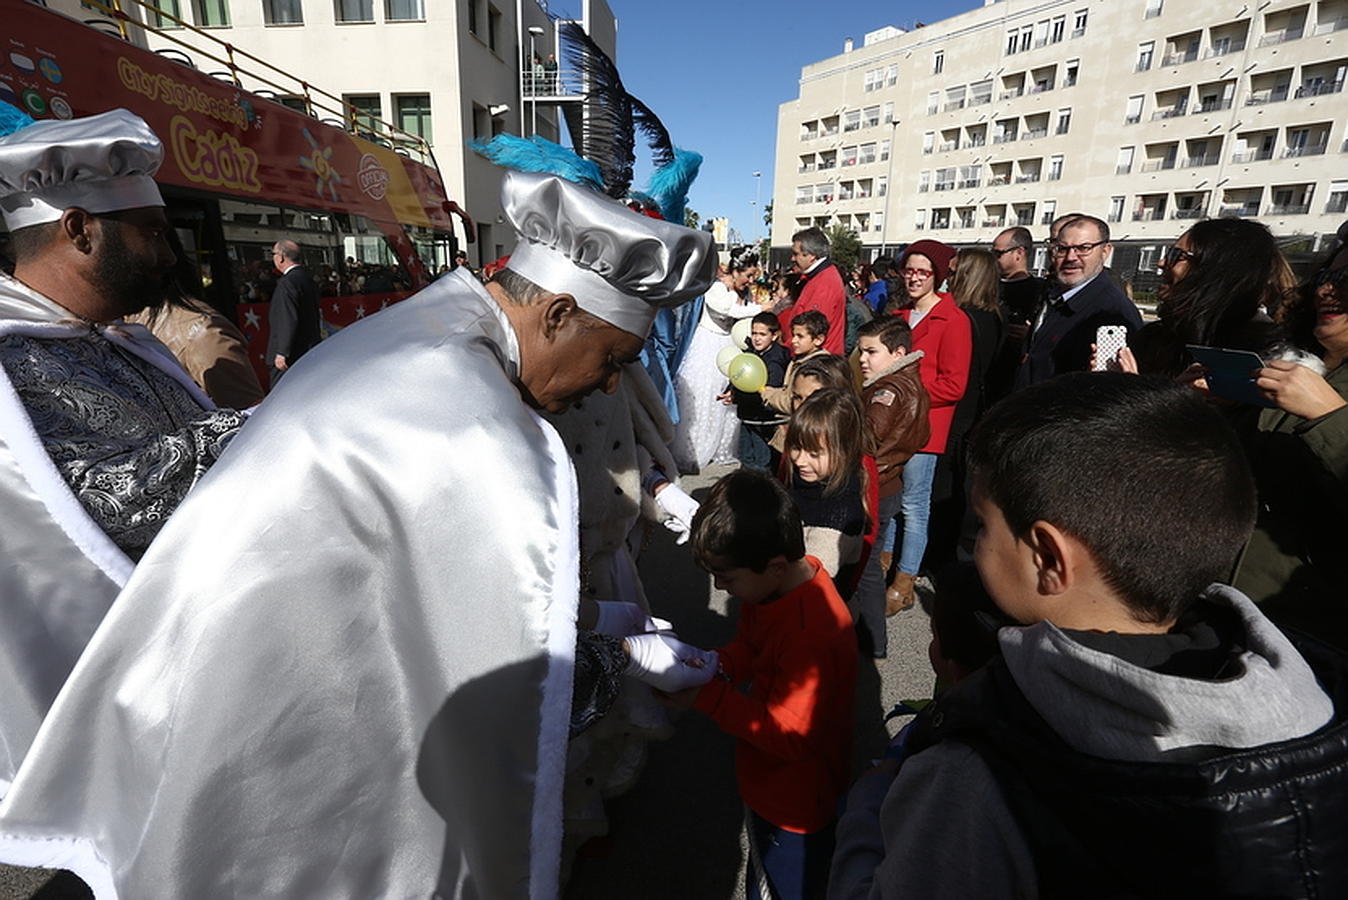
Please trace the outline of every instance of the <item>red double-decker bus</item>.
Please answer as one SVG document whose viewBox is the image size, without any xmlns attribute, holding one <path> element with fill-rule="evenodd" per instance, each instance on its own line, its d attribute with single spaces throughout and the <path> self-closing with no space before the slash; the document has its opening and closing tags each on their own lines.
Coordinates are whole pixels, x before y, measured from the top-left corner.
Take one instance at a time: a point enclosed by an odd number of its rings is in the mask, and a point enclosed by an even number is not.
<svg viewBox="0 0 1348 900">
<path fill-rule="evenodd" d="M 145 119 L 165 144 L 164 161 L 156 176 L 166 203 L 166 214 L 201 275 L 201 298 L 234 319 L 243 330 L 262 383 L 266 384 L 267 305 L 276 276 L 269 251 L 277 240 L 289 237 L 303 246 L 307 266 L 323 292 L 322 315 L 328 331 L 340 328 L 424 287 L 458 249 L 451 216 L 458 216 L 470 241 L 474 231 L 471 219 L 446 197 L 443 181 L 424 140 L 346 109 L 334 110 L 340 118 L 319 119 L 322 111 L 344 102 L 301 82 L 303 95 L 243 89 L 245 81 L 275 85 L 284 72 L 221 41 L 220 72 L 206 75 L 186 53 L 149 50 L 125 39 L 137 29 L 154 30 L 107 6 L 117 26 L 102 30 L 24 0 L 0 0 L 4 29 L 0 36 L 0 98 L 39 118 L 72 118 L 125 107 Z"/>
</svg>

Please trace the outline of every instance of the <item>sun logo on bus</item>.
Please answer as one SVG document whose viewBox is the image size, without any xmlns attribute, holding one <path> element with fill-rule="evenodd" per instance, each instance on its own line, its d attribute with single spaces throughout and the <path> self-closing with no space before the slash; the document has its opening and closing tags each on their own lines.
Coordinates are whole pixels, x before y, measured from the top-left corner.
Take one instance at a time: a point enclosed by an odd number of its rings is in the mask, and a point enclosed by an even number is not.
<svg viewBox="0 0 1348 900">
<path fill-rule="evenodd" d="M 304 136 L 312 148 L 312 152 L 308 157 L 299 157 L 299 164 L 314 173 L 316 181 L 316 194 L 321 197 L 326 190 L 335 202 L 338 198 L 337 185 L 344 181 L 331 163 L 332 147 L 322 147 L 306 127 L 303 131 Z"/>
</svg>

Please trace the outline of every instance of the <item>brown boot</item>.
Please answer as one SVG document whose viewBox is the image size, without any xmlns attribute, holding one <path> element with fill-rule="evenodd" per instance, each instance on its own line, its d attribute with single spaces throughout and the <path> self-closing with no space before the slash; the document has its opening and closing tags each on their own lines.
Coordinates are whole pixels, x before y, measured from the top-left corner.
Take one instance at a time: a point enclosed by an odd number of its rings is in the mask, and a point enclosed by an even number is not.
<svg viewBox="0 0 1348 900">
<path fill-rule="evenodd" d="M 885 613 L 887 617 L 910 608 L 916 603 L 916 597 L 914 587 L 914 575 L 902 572 L 898 572 L 886 593 L 886 600 Z"/>
</svg>

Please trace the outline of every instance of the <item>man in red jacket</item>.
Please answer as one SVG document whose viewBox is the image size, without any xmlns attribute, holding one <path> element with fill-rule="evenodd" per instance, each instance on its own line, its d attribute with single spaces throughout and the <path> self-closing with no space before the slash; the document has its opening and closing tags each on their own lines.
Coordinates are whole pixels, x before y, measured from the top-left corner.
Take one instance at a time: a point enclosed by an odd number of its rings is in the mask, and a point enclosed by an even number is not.
<svg viewBox="0 0 1348 900">
<path fill-rule="evenodd" d="M 837 268 L 829 258 L 829 240 L 821 228 L 811 227 L 795 233 L 792 238 L 792 259 L 801 272 L 804 283 L 798 300 L 789 308 L 778 313 L 784 333 L 790 333 L 790 320 L 808 310 L 818 310 L 828 319 L 829 327 L 824 347 L 829 353 L 843 355 L 846 323 L 846 296 L 842 278 Z"/>
</svg>

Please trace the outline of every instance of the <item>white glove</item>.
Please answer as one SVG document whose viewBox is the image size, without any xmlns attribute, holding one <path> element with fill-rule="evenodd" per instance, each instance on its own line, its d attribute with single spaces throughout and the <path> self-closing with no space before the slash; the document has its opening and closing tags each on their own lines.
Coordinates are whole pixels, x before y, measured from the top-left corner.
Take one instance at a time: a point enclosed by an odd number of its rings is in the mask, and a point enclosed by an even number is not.
<svg viewBox="0 0 1348 900">
<path fill-rule="evenodd" d="M 666 620 L 649 617 L 636 603 L 620 601 L 596 601 L 598 612 L 593 631 L 613 637 L 624 637 L 630 635 L 666 631 L 672 632 L 672 624 Z"/>
<path fill-rule="evenodd" d="M 687 542 L 691 530 L 693 519 L 699 508 L 699 504 L 689 495 L 671 481 L 655 497 L 655 501 L 665 515 L 662 524 L 672 532 L 679 536 L 675 543 L 681 545 Z"/>
<path fill-rule="evenodd" d="M 718 672 L 720 655 L 715 651 L 705 651 L 666 635 L 654 634 L 643 634 L 626 637 L 623 644 L 630 655 L 626 673 L 659 690 L 670 693 L 705 684 Z"/>
</svg>

